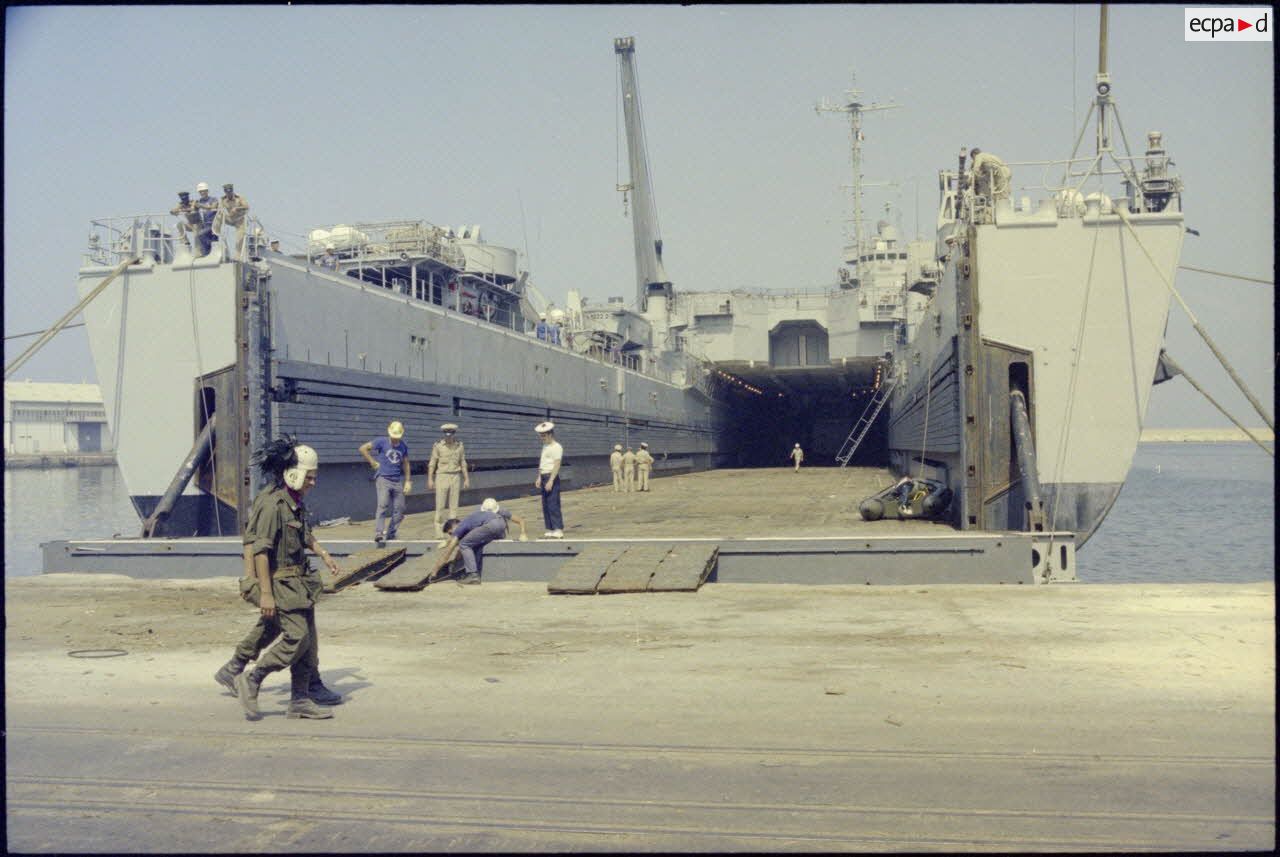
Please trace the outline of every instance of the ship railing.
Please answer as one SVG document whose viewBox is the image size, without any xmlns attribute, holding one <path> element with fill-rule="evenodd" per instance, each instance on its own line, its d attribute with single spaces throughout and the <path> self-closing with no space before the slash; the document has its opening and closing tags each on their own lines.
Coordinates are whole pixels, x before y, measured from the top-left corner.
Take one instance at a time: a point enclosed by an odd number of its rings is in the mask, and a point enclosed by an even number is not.
<svg viewBox="0 0 1280 857">
<path fill-rule="evenodd" d="M 803 288 L 796 288 L 780 289 L 764 287 L 737 287 L 727 290 L 714 290 L 718 294 L 791 298 L 816 297 L 814 298 L 828 297 L 832 294 L 847 291 L 842 289 L 828 287 L 807 289 Z M 684 295 L 676 291 L 676 304 L 680 303 Z"/>
<path fill-rule="evenodd" d="M 575 347 L 581 337 L 590 337 L 594 330 L 583 328 L 574 329 L 560 324 L 558 340 L 537 339 L 547 347 L 570 352 L 604 365 L 623 369 L 668 383 L 679 383 L 674 373 L 665 371 L 640 353 L 612 348 L 607 350 L 599 346 Z M 458 289 L 442 303 L 437 305 L 444 310 L 503 328 L 520 335 L 536 338 L 533 322 L 517 311 L 517 305 L 506 306 L 499 303 L 463 301 L 462 289 Z M 689 355 L 680 355 L 675 359 L 691 384 L 702 377 L 700 361 Z M 411 297 L 408 281 L 403 278 L 393 278 L 389 285 L 394 290 Z M 458 278 L 461 283 L 469 279 L 493 285 L 489 279 L 481 275 L 463 274 Z"/>
<path fill-rule="evenodd" d="M 86 251 L 83 255 L 83 266 L 97 266 L 114 267 L 129 258 L 149 258 L 159 264 L 171 264 L 182 241 L 183 219 L 166 212 L 104 218 L 91 220 Z M 246 217 L 244 225 L 237 227 L 222 225 L 222 235 L 213 243 L 211 251 L 220 262 L 233 258 L 240 246 L 239 261 L 247 261 L 264 251 L 266 243 L 261 223 L 255 218 Z M 236 228 L 246 230 L 245 240 L 232 243 Z M 198 246 L 197 234 L 187 231 L 186 238 L 193 248 Z"/>
<path fill-rule="evenodd" d="M 1053 196 L 1060 217 L 1078 212 L 1079 201 L 1087 181 L 1095 178 L 1101 180 L 1108 176 L 1120 177 L 1123 182 L 1135 187 L 1141 187 L 1140 173 L 1149 165 L 1147 155 L 1120 155 L 1113 151 L 1068 159 L 1006 162 L 1007 167 L 1042 167 L 1041 183 L 1019 185 L 1020 190 L 1042 190 Z M 1111 195 L 1118 198 L 1127 197 L 1127 191 L 1117 188 Z M 1061 177 L 1055 181 L 1050 178 L 1051 173 Z"/>
<path fill-rule="evenodd" d="M 379 261 L 398 258 L 405 261 L 425 257 L 460 271 L 465 268 L 465 255 L 456 242 L 453 230 L 435 225 L 423 220 L 397 220 L 342 224 L 310 230 L 308 234 L 307 255 L 308 261 L 315 264 L 324 256 L 326 243 L 333 243 L 342 268 L 359 267 Z M 332 237 L 310 238 L 318 231 L 330 232 L 344 226 L 349 231 Z"/>
<path fill-rule="evenodd" d="M 130 258 L 149 255 L 161 263 L 172 262 L 174 253 L 174 242 L 179 241 L 178 218 L 165 212 L 103 218 L 91 220 L 86 250 L 83 256 L 83 267 L 100 266 L 113 267 Z"/>
</svg>

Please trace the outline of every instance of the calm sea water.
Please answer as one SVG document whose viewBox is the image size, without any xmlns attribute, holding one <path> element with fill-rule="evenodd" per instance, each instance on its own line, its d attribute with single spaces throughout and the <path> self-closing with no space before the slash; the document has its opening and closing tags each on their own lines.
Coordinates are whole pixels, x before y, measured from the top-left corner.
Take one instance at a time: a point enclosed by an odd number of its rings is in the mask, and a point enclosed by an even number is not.
<svg viewBox="0 0 1280 857">
<path fill-rule="evenodd" d="M 1126 485 L 1107 519 L 1080 553 L 1077 574 L 1084 582 L 1253 582 L 1273 579 L 1275 560 L 1274 461 L 1251 443 L 1169 443 L 1140 445 Z M 5 471 L 5 576 L 37 575 L 41 567 L 39 543 L 56 539 L 138 535 L 140 524 L 129 501 L 121 475 L 114 466 Z"/>
</svg>

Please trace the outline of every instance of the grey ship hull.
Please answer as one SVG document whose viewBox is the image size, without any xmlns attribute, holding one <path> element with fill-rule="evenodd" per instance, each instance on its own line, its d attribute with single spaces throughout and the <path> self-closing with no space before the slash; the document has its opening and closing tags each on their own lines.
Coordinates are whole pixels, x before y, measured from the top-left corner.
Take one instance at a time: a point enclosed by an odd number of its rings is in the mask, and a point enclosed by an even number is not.
<svg viewBox="0 0 1280 857">
<path fill-rule="evenodd" d="M 1172 278 L 1182 245 L 1182 211 L 1126 212 L 1127 226 L 1108 200 L 1099 210 L 1060 206 L 1019 213 L 1000 205 L 990 223 L 944 223 L 943 232 L 955 235 L 936 290 L 912 338 L 894 353 L 899 382 L 888 405 L 890 466 L 899 473 L 938 479 L 953 489 L 955 523 L 963 529 L 1022 530 L 1030 528 L 1028 481 L 1020 468 L 1011 416 L 1011 393 L 1021 391 L 1028 405 L 1035 482 L 1039 487 L 1044 529 L 1075 532 L 1077 546 L 1083 545 L 1111 509 L 1127 477 L 1145 416 L 1172 297 L 1164 280 Z"/>
<path fill-rule="evenodd" d="M 169 536 L 236 533 L 258 483 L 248 457 L 261 442 L 280 433 L 292 433 L 318 450 L 321 486 L 308 501 L 317 518 L 371 518 L 375 501 L 368 467 L 358 453 L 359 445 L 383 434 L 393 418 L 405 423 L 417 478 L 407 506 L 411 512 L 432 507 L 423 471 L 441 422 L 457 422 L 473 473 L 464 502 L 531 492 L 540 447 L 532 426 L 551 418 L 566 452 L 565 484 L 573 488 L 610 479 L 608 458 L 614 444 L 649 443 L 657 472 L 704 469 L 722 463 L 725 453 L 719 442 L 725 412 L 702 383 L 678 384 L 597 360 L 437 304 L 280 256 L 251 264 L 182 257 L 168 264 L 147 260 L 130 268 L 85 310 L 87 326 L 113 432 L 121 439 L 117 458 L 135 508 L 145 519 L 154 509 L 210 417 L 216 414 L 212 456 L 178 498 L 164 525 Z M 101 280 L 106 265 L 81 269 L 82 294 Z"/>
</svg>

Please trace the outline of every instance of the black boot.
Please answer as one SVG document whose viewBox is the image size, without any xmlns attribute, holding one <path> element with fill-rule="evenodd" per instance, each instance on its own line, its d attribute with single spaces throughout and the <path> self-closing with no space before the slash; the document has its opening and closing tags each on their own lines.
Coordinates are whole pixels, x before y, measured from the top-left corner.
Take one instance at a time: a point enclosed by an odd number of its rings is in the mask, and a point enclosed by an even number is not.
<svg viewBox="0 0 1280 857">
<path fill-rule="evenodd" d="M 307 698 L 320 705 L 331 706 L 343 703 L 343 697 L 325 686 L 318 675 L 314 675 L 307 688 Z"/>
</svg>

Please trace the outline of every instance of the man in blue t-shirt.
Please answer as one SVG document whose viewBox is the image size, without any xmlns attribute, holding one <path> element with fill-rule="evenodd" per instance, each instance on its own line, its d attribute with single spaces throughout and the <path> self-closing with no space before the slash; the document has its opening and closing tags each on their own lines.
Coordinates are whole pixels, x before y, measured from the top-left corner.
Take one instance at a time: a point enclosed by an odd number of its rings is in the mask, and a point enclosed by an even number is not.
<svg viewBox="0 0 1280 857">
<path fill-rule="evenodd" d="M 411 490 L 411 473 L 408 445 L 403 441 L 404 427 L 400 421 L 393 421 L 388 425 L 387 435 L 362 445 L 359 449 L 360 453 L 374 470 L 377 502 L 374 542 L 381 547 L 386 540 L 395 539 L 397 529 L 404 516 L 405 494 Z M 384 538 L 383 519 L 389 519 Z"/>
<path fill-rule="evenodd" d="M 466 574 L 457 582 L 465 584 L 479 584 L 483 563 L 483 549 L 489 542 L 507 537 L 508 521 L 513 521 L 521 528 L 520 541 L 528 541 L 523 519 L 500 507 L 495 499 L 487 498 L 482 504 L 480 511 L 474 512 L 462 520 L 454 519 L 445 522 L 443 528 L 448 540 L 438 554 L 443 560 L 449 558 L 456 546 L 462 557 Z M 437 569 L 437 573 L 446 563 L 441 563 Z"/>
</svg>

